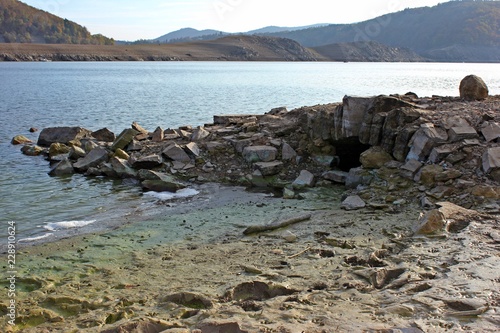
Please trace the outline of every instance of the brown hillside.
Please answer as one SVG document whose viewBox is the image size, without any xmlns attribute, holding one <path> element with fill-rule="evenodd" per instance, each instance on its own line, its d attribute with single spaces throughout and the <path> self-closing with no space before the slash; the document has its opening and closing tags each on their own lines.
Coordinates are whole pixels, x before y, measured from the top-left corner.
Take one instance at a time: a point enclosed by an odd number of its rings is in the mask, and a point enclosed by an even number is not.
<svg viewBox="0 0 500 333">
<path fill-rule="evenodd" d="M 309 61 L 324 60 L 321 56 L 310 50 L 303 47 L 298 43 L 289 39 L 270 37 L 244 36 L 230 36 L 213 41 L 205 41 L 177 44 L 112 45 L 72 45 L 50 44 L 0 44 L 0 60 L 9 61 L 41 61 L 45 60 L 60 61 L 140 61 L 197 60 L 224 60 L 241 61 L 245 60 L 264 61 Z"/>
</svg>

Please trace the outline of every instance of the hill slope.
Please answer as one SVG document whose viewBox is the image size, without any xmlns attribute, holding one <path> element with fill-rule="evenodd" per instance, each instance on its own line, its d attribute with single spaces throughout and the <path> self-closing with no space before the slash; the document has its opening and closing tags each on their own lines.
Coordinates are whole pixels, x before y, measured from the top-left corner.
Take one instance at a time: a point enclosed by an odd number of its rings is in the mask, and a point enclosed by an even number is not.
<svg viewBox="0 0 500 333">
<path fill-rule="evenodd" d="M 313 47 L 337 43 L 365 41 L 374 41 L 395 47 L 403 47 L 411 49 L 422 55 L 435 60 L 446 61 L 500 61 L 500 1 L 469 1 L 452 1 L 435 6 L 404 10 L 396 13 L 386 15 L 370 20 L 354 24 L 333 25 L 296 31 L 275 33 L 269 35 L 289 38 L 295 40 L 307 47 Z"/>
<path fill-rule="evenodd" d="M 0 43 L 0 61 L 125 61 L 174 61 L 178 60 L 207 61 L 310 61 L 325 60 L 313 51 L 305 48 L 295 41 L 283 38 L 251 36 L 227 36 L 214 41 L 203 41 L 187 43 L 168 44 L 116 45 L 109 46 L 105 45 L 86 45 L 20 44 Z"/>
<path fill-rule="evenodd" d="M 391 47 L 375 42 L 355 42 L 351 43 L 337 43 L 318 47 L 310 48 L 327 60 L 332 61 L 366 62 L 412 62 L 425 61 L 427 60 L 408 49 L 402 48 Z"/>
<path fill-rule="evenodd" d="M 41 10 L 35 8 L 16 0 L 0 0 L 0 42 L 11 43 L 54 43 L 77 44 L 92 44 L 96 45 L 105 44 L 109 45 L 114 43 L 113 39 L 108 38 L 102 35 L 91 35 L 87 29 L 71 21 L 56 16 Z"/>
</svg>

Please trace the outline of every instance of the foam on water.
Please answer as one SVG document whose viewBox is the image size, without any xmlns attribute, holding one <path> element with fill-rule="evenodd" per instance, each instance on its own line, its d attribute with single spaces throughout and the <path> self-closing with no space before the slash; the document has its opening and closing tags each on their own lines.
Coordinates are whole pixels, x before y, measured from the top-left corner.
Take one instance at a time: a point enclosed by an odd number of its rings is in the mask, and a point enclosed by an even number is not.
<svg viewBox="0 0 500 333">
<path fill-rule="evenodd" d="M 42 236 L 19 239 L 18 242 L 25 243 L 33 242 L 36 241 L 44 239 L 49 237 L 53 235 L 53 233 L 47 233 L 43 235 Z"/>
<path fill-rule="evenodd" d="M 60 222 L 48 223 L 44 226 L 43 227 L 49 231 L 66 230 L 64 229 L 80 228 L 96 222 L 96 220 L 83 220 L 81 221 L 64 221 Z"/>
<path fill-rule="evenodd" d="M 174 193 L 168 192 L 152 192 L 154 191 L 144 193 L 145 196 L 149 196 L 158 199 L 162 201 L 166 201 L 181 198 L 186 198 L 196 196 L 200 192 L 194 189 L 186 188 L 184 189 L 178 190 L 178 191 Z"/>
</svg>

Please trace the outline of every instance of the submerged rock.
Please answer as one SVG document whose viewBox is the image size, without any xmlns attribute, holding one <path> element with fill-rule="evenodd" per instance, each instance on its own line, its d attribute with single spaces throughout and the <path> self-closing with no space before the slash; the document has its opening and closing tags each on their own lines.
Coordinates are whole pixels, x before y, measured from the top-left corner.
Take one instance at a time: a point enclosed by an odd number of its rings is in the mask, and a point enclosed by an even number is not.
<svg viewBox="0 0 500 333">
<path fill-rule="evenodd" d="M 68 158 L 64 158 L 63 160 L 54 165 L 51 169 L 48 174 L 51 176 L 62 176 L 71 175 L 75 173 L 75 170 L 72 164 L 69 160 Z"/>
<path fill-rule="evenodd" d="M 21 135 L 17 135 L 11 140 L 11 144 L 16 145 L 32 143 L 32 141 L 25 136 Z"/>
</svg>

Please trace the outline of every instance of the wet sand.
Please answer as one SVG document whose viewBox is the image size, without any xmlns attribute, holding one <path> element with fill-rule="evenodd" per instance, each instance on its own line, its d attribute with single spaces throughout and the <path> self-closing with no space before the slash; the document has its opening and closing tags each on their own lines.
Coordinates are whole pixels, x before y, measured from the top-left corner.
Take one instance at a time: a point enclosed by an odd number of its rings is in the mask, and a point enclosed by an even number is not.
<svg viewBox="0 0 500 333">
<path fill-rule="evenodd" d="M 412 234 L 412 229 L 418 220 L 421 209 L 412 204 L 370 207 L 356 211 L 340 210 L 342 187 L 314 188 L 305 193 L 302 200 L 286 200 L 257 193 L 248 193 L 239 188 L 229 189 L 213 186 L 211 195 L 193 205 L 159 203 L 157 209 L 129 218 L 128 222 L 107 231 L 64 239 L 57 242 L 24 247 L 18 251 L 17 306 L 17 326 L 9 326 L 4 314 L 1 321 L 5 332 L 327 332 L 426 332 L 496 332 L 500 324 L 499 260 L 500 227 L 498 219 L 479 218 L 458 233 L 445 233 L 431 238 Z M 245 227 L 280 221 L 310 213 L 311 218 L 283 229 L 244 236 Z M 8 300 L 2 299 L 1 310 L 6 315 Z"/>
</svg>

